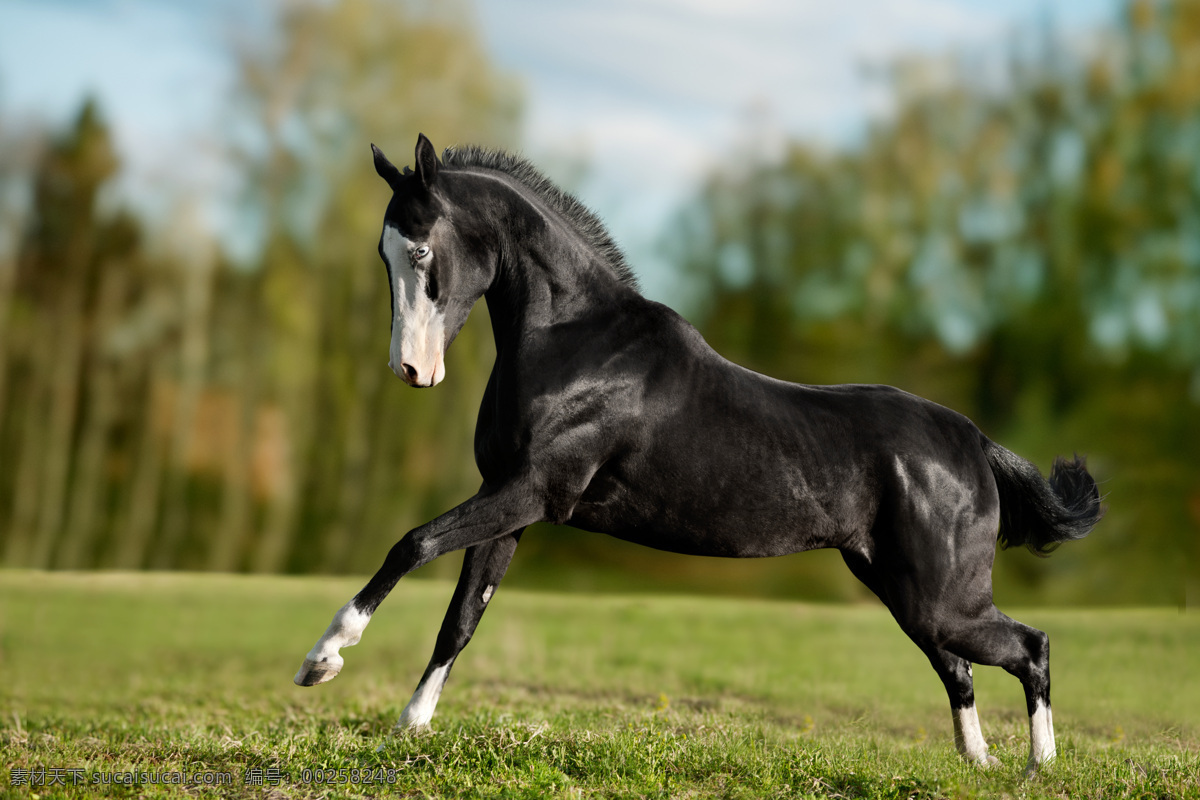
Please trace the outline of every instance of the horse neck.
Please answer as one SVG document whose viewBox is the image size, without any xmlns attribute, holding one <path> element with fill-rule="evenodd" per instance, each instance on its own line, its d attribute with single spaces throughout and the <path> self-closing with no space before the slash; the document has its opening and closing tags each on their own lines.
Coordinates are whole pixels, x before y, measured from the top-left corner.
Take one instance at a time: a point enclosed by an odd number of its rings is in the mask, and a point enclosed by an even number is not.
<svg viewBox="0 0 1200 800">
<path fill-rule="evenodd" d="M 632 290 L 569 222 L 524 192 L 514 189 L 507 198 L 508 204 L 495 220 L 501 243 L 496 277 L 485 294 L 498 352 L 520 341 L 532 330 L 582 319 Z"/>
</svg>

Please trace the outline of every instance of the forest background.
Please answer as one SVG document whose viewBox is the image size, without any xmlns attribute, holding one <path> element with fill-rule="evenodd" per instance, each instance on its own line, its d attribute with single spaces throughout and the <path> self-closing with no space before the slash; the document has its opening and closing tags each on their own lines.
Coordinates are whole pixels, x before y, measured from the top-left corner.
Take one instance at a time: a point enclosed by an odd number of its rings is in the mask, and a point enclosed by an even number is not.
<svg viewBox="0 0 1200 800">
<path fill-rule="evenodd" d="M 206 229 L 187 203 L 157 216 L 133 209 L 113 188 L 124 170 L 100 99 L 85 102 L 69 125 L 52 130 L 0 117 L 0 564 L 20 568 L 193 570 L 339 574 L 372 572 L 397 537 L 473 494 L 479 480 L 471 454 L 474 418 L 494 353 L 485 307 L 480 304 L 446 358 L 449 379 L 435 391 L 411 391 L 385 369 L 389 298 L 375 247 L 388 191 L 366 156 L 373 140 L 404 164 L 419 129 L 441 147 L 458 141 L 520 149 L 526 124 L 521 80 L 492 64 L 467 7 L 370 0 L 312 1 L 281 5 L 270 48 L 232 44 L 238 66 L 225 159 L 245 179 L 236 212 L 256 244 L 242 253 Z M 964 412 L 992 437 L 1047 469 L 1055 454 L 1086 453 L 1111 510 L 1091 537 L 1042 561 L 1021 550 L 997 555 L 996 592 L 999 603 L 1196 605 L 1200 594 L 1200 2 L 1134 0 L 1086 46 L 1066 45 L 1051 25 L 1032 31 L 985 70 L 966 55 L 899 57 L 883 73 L 892 108 L 851 145 L 761 141 L 756 121 L 660 234 L 658 253 L 677 270 L 678 296 L 661 297 L 691 320 L 720 353 L 755 370 L 802 383 L 889 383 Z M 711 592 L 829 600 L 866 598 L 834 552 L 736 563 L 661 554 L 588 533 L 538 525 L 525 535 L 507 582 L 555 589 Z M 544 165 L 569 190 L 587 163 Z M 422 569 L 424 575 L 456 575 L 454 557 Z"/>
</svg>

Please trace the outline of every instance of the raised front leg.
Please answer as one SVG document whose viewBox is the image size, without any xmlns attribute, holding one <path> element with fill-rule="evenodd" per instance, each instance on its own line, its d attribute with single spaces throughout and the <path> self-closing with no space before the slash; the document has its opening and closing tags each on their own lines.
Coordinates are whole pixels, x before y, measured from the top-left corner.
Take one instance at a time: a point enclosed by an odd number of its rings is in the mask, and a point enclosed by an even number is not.
<svg viewBox="0 0 1200 800">
<path fill-rule="evenodd" d="M 297 685 L 310 686 L 328 681 L 337 675 L 343 664 L 340 648 L 356 644 L 375 610 L 399 580 L 413 570 L 448 552 L 487 543 L 509 535 L 542 518 L 543 512 L 538 496 L 526 482 L 512 482 L 494 491 L 482 490 L 469 500 L 426 524 L 409 532 L 389 552 L 382 567 L 350 602 L 336 613 L 329 627 L 306 657 L 294 680 Z"/>
<path fill-rule="evenodd" d="M 467 549 L 459 581 L 443 622 L 431 659 L 412 698 L 403 711 L 396 726 L 397 730 L 417 730 L 427 728 L 432 717 L 440 694 L 456 657 L 467 644 L 510 563 L 520 537 L 519 532 Z"/>
</svg>

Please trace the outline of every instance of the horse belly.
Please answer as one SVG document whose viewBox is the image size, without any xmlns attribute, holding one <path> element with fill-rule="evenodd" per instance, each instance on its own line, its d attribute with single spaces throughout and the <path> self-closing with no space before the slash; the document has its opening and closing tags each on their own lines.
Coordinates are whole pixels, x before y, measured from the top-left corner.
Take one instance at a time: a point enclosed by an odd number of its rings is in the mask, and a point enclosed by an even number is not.
<svg viewBox="0 0 1200 800">
<path fill-rule="evenodd" d="M 619 539 L 663 551 L 687 555 L 732 558 L 755 558 L 785 555 L 826 546 L 809 537 L 778 537 L 771 534 L 772 528 L 730 527 L 719 530 L 700 530 L 655 524 L 635 527 L 621 527 L 600 531 Z"/>
<path fill-rule="evenodd" d="M 574 509 L 568 524 L 661 550 L 683 554 L 743 558 L 778 556 L 811 549 L 839 546 L 856 538 L 870 526 L 874 504 L 861 496 L 853 480 L 831 493 L 817 491 L 792 468 L 784 467 L 770 476 L 733 471 L 718 477 L 696 469 L 637 480 L 639 476 L 598 473 Z"/>
</svg>

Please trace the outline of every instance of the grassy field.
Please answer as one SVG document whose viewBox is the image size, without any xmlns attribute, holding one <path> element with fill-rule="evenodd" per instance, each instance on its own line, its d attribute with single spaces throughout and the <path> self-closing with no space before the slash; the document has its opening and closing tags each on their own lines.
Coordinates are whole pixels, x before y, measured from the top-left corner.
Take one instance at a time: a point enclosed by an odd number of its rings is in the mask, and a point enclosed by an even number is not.
<svg viewBox="0 0 1200 800">
<path fill-rule="evenodd" d="M 625 797 L 991 797 L 1136 798 L 1200 797 L 1200 617 L 1167 610 L 1012 612 L 1051 634 L 1058 760 L 1030 782 L 1020 780 L 1027 750 L 1027 723 L 1019 683 L 996 669 L 976 668 L 977 696 L 985 735 L 1004 766 L 986 772 L 967 767 L 954 755 L 946 696 L 929 665 L 882 608 L 668 597 L 599 597 L 500 591 L 447 686 L 430 735 L 393 738 L 388 733 L 424 667 L 453 585 L 437 581 L 404 581 L 377 614 L 360 645 L 343 651 L 347 666 L 334 682 L 308 690 L 293 686 L 291 676 L 336 609 L 358 589 L 358 580 L 0 572 L 0 794 L 16 797 L 115 796 L 332 797 L 352 796 Z M 110 785 L 128 773 L 231 781 L 225 786 Z M 43 773 L 63 785 L 25 785 Z"/>
</svg>

